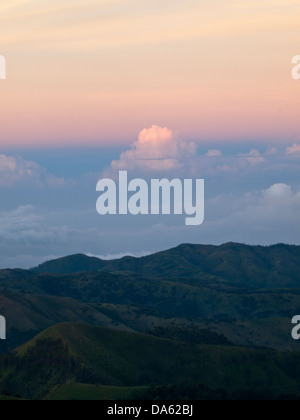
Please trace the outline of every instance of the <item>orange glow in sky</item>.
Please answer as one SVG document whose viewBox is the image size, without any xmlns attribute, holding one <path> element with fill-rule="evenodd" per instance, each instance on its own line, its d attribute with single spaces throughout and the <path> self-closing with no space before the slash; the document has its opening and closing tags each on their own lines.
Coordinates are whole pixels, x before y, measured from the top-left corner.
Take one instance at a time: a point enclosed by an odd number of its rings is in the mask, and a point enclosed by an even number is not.
<svg viewBox="0 0 300 420">
<path fill-rule="evenodd" d="M 45 0 L 37 2 L 30 0 L 2 0 L 0 6 L 0 53 L 7 59 L 7 81 L 0 80 L 0 144 L 4 146 L 82 145 L 93 144 L 106 145 L 131 143 L 141 129 L 155 124 L 172 128 L 184 138 L 205 141 L 264 139 L 280 142 L 300 138 L 300 82 L 291 78 L 291 58 L 300 53 L 299 31 L 300 13 L 300 0 L 245 0 L 237 1 L 211 0 Z"/>
</svg>

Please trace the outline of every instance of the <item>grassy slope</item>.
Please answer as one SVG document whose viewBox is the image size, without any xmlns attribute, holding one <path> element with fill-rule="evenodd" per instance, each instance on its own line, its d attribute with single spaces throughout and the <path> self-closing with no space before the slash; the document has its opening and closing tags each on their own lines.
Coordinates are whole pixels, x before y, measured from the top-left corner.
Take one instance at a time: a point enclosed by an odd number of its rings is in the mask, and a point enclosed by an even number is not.
<svg viewBox="0 0 300 420">
<path fill-rule="evenodd" d="M 242 290 L 208 284 L 193 285 L 156 279 L 149 280 L 134 276 L 115 276 L 98 273 L 83 273 L 69 276 L 49 275 L 30 278 L 26 281 L 32 287 L 39 290 L 39 295 L 21 293 L 14 290 L 6 290 L 0 288 L 0 313 L 6 317 L 8 322 L 8 343 L 11 349 L 25 342 L 40 331 L 61 322 L 82 322 L 94 325 L 145 332 L 158 325 L 174 322 L 184 325 L 192 322 L 202 328 L 208 328 L 225 335 L 236 344 L 252 346 L 266 346 L 282 349 L 298 349 L 298 343 L 291 340 L 291 318 L 300 312 L 300 299 L 299 290 Z M 19 280 L 10 278 L 10 288 L 20 288 Z"/>
<path fill-rule="evenodd" d="M 0 340 L 0 351 L 6 349 L 11 350 L 22 344 L 40 332 L 58 323 L 67 322 L 83 322 L 88 324 L 121 329 L 131 329 L 120 322 L 116 322 L 101 312 L 101 306 L 96 304 L 83 303 L 73 299 L 56 296 L 48 296 L 16 293 L 14 292 L 1 292 L 0 299 L 0 313 L 6 317 L 8 333 L 6 342 Z"/>
<path fill-rule="evenodd" d="M 300 393 L 300 355 L 280 353 L 273 351 L 254 350 L 236 347 L 190 346 L 171 340 L 159 339 L 149 336 L 75 324 L 61 324 L 46 331 L 18 349 L 15 353 L 19 364 L 22 368 L 18 370 L 18 364 L 3 371 L 0 385 L 11 392 L 20 394 L 24 397 L 45 397 L 54 386 L 71 382 L 98 384 L 109 386 L 129 387 L 146 386 L 150 384 L 163 385 L 185 381 L 194 382 L 204 385 L 211 389 L 223 388 L 232 391 L 239 389 L 270 389 L 274 394 L 289 393 Z"/>
<path fill-rule="evenodd" d="M 299 264 L 300 247 L 280 245 L 271 247 L 251 247 L 235 244 L 227 244 L 220 247 L 189 245 L 182 245 L 174 249 L 139 259 L 131 258 L 105 262 L 81 255 L 64 258 L 44 264 L 40 271 L 48 269 L 66 272 L 85 268 L 90 270 L 103 269 L 116 273 L 91 271 L 73 274 L 39 274 L 24 270 L 0 270 L 0 313 L 7 318 L 8 340 L 0 343 L 0 353 L 14 348 L 27 341 L 40 331 L 61 322 L 82 322 L 94 325 L 145 332 L 159 325 L 167 326 L 174 322 L 180 325 L 194 324 L 202 328 L 207 328 L 227 336 L 229 340 L 239 345 L 250 346 L 265 346 L 286 350 L 298 350 L 298 343 L 291 340 L 291 318 L 300 312 L 300 268 Z M 256 287 L 268 287 L 263 290 Z"/>
<path fill-rule="evenodd" d="M 94 385 L 74 383 L 75 384 L 63 385 L 57 386 L 53 388 L 45 399 L 48 400 L 92 400 L 96 401 L 115 400 L 133 400 L 137 399 L 144 394 L 148 387 L 111 387 L 98 385 Z"/>
</svg>

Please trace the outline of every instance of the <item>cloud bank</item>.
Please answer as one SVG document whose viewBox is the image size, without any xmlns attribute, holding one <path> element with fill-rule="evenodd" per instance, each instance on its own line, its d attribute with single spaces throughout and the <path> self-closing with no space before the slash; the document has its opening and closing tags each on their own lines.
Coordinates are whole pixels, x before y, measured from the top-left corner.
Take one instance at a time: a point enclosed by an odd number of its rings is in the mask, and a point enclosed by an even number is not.
<svg viewBox="0 0 300 420">
<path fill-rule="evenodd" d="M 43 212 L 32 206 L 21 206 L 11 211 L 0 213 L 0 236 L 1 268 L 14 267 L 18 266 L 27 268 L 50 258 L 82 252 L 92 255 L 101 255 L 107 257 L 129 255 L 142 255 L 170 248 L 184 242 L 208 244 L 219 244 L 232 241 L 254 244 L 268 245 L 280 242 L 299 244 L 300 230 L 299 218 L 300 210 L 300 184 L 296 188 L 284 183 L 277 183 L 267 188 L 242 194 L 223 194 L 207 200 L 207 219 L 201 227 L 183 228 L 180 216 L 168 217 L 117 217 L 100 218 L 92 211 L 79 211 Z"/>
<path fill-rule="evenodd" d="M 109 154 L 105 161 L 101 161 L 102 151 L 89 151 L 92 155 L 97 173 L 82 173 L 83 153 L 66 153 L 58 163 L 56 152 L 46 160 L 41 150 L 41 166 L 35 150 L 35 162 L 16 156 L 0 154 L 0 190 L 1 196 L 0 219 L 0 267 L 29 267 L 51 258 L 78 253 L 107 256 L 140 255 L 170 248 L 184 242 L 216 244 L 232 241 L 265 245 L 280 242 L 299 244 L 300 232 L 299 216 L 300 212 L 300 166 L 297 160 L 300 148 L 297 143 L 263 149 L 257 144 L 241 148 L 235 144 L 221 149 L 199 144 L 198 148 L 193 142 L 184 141 L 169 128 L 155 125 L 141 131 L 137 139 L 130 148 L 119 155 L 119 151 Z M 181 216 L 101 217 L 96 213 L 97 194 L 95 190 L 96 183 L 107 165 L 111 176 L 122 169 L 127 169 L 130 176 L 179 178 L 186 177 L 206 178 L 206 220 L 200 228 L 183 227 Z M 65 171 L 58 176 L 52 173 L 54 168 Z M 68 181 L 68 176 L 75 177 L 75 185 Z M 121 157 L 111 163 L 112 156 Z"/>
</svg>

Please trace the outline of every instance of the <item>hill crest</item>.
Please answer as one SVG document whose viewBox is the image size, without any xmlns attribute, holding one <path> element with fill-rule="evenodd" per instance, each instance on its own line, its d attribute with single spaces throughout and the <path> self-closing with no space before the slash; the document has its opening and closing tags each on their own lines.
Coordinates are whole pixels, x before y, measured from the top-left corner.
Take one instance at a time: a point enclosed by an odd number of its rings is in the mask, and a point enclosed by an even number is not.
<svg viewBox="0 0 300 420">
<path fill-rule="evenodd" d="M 244 286 L 254 288 L 281 288 L 300 287 L 300 269 L 299 265 L 300 255 L 300 246 L 279 244 L 270 246 L 252 246 L 235 243 L 227 243 L 220 246 L 183 244 L 171 249 L 139 258 L 131 257 L 107 261 L 94 257 L 78 254 L 46 262 L 31 270 L 37 274 L 74 274 L 80 272 L 97 272 L 133 274 L 149 278 L 180 279 L 188 278 L 198 280 L 208 279 L 225 281 L 236 286 Z"/>
</svg>

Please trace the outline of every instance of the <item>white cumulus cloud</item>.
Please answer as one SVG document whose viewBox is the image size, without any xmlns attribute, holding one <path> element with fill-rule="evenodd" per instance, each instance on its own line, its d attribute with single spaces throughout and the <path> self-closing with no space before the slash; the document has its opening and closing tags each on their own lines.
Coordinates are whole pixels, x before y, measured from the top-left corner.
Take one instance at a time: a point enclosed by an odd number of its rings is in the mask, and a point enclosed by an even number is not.
<svg viewBox="0 0 300 420">
<path fill-rule="evenodd" d="M 157 171 L 170 171 L 178 169 L 185 165 L 188 159 L 196 155 L 197 151 L 196 143 L 190 142 L 186 142 L 177 137 L 172 130 L 166 127 L 161 127 L 154 125 L 148 129 L 143 129 L 140 133 L 137 141 L 132 144 L 131 149 L 122 153 L 118 161 L 113 161 L 111 165 L 113 170 L 132 170 L 137 169 Z"/>
</svg>

